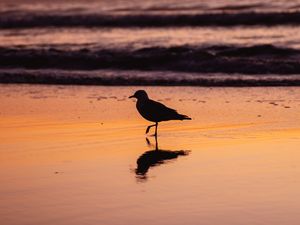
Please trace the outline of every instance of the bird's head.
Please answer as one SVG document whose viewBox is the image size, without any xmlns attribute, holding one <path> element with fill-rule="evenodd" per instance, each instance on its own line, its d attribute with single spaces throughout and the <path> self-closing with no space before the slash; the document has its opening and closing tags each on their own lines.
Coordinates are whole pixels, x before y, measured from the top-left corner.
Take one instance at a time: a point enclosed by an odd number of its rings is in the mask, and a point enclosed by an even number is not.
<svg viewBox="0 0 300 225">
<path fill-rule="evenodd" d="M 135 98 L 139 100 L 143 100 L 148 99 L 148 95 L 147 95 L 146 91 L 142 90 L 139 90 L 135 92 L 134 95 L 133 95 L 128 98 Z"/>
</svg>

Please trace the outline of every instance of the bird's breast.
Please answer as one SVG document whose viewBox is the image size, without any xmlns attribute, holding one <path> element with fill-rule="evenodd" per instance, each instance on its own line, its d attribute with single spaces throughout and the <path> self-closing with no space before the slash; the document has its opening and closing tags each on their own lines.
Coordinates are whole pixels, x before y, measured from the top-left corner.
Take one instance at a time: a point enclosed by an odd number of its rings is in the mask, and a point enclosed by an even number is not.
<svg viewBox="0 0 300 225">
<path fill-rule="evenodd" d="M 154 122 L 159 122 L 158 118 L 155 117 L 157 117 L 147 102 L 139 101 L 137 101 L 136 107 L 138 111 L 141 115 L 141 116 L 147 120 Z"/>
</svg>

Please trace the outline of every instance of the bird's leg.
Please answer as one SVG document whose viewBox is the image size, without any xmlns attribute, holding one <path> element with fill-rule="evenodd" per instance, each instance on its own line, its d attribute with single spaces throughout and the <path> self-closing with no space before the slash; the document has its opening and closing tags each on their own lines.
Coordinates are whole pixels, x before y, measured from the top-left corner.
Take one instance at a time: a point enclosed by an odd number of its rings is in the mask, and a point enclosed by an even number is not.
<svg viewBox="0 0 300 225">
<path fill-rule="evenodd" d="M 157 134 L 158 122 L 156 122 L 155 127 L 155 137 L 157 137 Z"/>
<path fill-rule="evenodd" d="M 155 126 L 155 124 L 153 125 L 148 126 L 146 130 L 146 135 L 148 133 L 151 127 Z"/>
<path fill-rule="evenodd" d="M 156 150 L 160 150 L 158 148 L 158 143 L 157 136 L 155 136 L 155 140 L 156 144 L 155 146 Z"/>
</svg>

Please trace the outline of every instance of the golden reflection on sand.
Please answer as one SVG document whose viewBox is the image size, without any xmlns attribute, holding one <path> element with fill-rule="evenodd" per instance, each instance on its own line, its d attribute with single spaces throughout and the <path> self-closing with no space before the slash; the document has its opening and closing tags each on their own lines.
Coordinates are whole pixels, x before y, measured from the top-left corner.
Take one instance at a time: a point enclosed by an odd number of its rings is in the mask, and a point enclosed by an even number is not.
<svg viewBox="0 0 300 225">
<path fill-rule="evenodd" d="M 159 149 L 171 151 L 190 150 L 192 154 L 162 166 L 150 166 L 147 171 L 147 182 L 137 182 L 133 172 L 137 167 L 136 161 L 146 152 L 154 149 L 145 143 L 145 128 L 149 123 L 140 118 L 135 108 L 135 103 L 126 97 L 141 87 L 63 87 L 19 85 L 2 85 L 0 99 L 1 104 L 0 115 L 0 198 L 1 218 L 9 224 L 50 224 L 49 221 L 61 221 L 55 224 L 64 224 L 64 220 L 59 218 L 74 218 L 74 224 L 82 224 L 89 220 L 95 221 L 99 224 L 113 224 L 117 221 L 125 221 L 130 225 L 144 220 L 144 224 L 151 224 L 150 211 L 159 221 L 168 216 L 167 224 L 175 224 L 177 220 L 184 221 L 184 215 L 190 215 L 190 223 L 203 220 L 210 224 L 243 224 L 252 224 L 254 216 L 259 222 L 263 220 L 273 225 L 292 224 L 300 220 L 299 213 L 300 203 L 297 198 L 300 188 L 299 175 L 300 113 L 300 88 L 255 88 L 251 89 L 174 87 L 170 88 L 156 87 L 147 87 L 150 96 L 193 117 L 192 121 L 175 121 L 162 123 L 159 128 Z"/>
</svg>

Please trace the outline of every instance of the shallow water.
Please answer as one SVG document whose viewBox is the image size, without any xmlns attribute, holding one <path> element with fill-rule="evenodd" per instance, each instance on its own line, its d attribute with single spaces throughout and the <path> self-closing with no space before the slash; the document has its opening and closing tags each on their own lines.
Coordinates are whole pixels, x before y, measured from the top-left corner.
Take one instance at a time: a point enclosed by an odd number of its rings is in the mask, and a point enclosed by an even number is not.
<svg viewBox="0 0 300 225">
<path fill-rule="evenodd" d="M 95 51 L 95 49 L 123 49 L 134 50 L 142 48 L 147 48 L 156 46 L 165 47 L 179 46 L 186 45 L 198 47 L 205 47 L 218 45 L 223 46 L 252 46 L 264 44 L 268 44 L 285 48 L 294 48 L 299 49 L 300 45 L 298 27 L 294 26 L 278 26 L 267 28 L 259 26 L 253 27 L 244 27 L 240 26 L 231 28 L 217 27 L 204 27 L 200 28 L 184 27 L 154 28 L 60 28 L 46 28 L 24 29 L 16 29 L 0 30 L 0 47 L 13 47 L 42 48 L 46 49 L 51 47 L 63 50 L 78 49 L 82 49 L 86 48 Z"/>
<path fill-rule="evenodd" d="M 192 121 L 162 123 L 159 127 L 158 146 L 159 150 L 176 151 L 184 150 L 189 153 L 169 160 L 163 160 L 169 152 L 163 152 L 145 174 L 136 174 L 137 160 L 145 153 L 155 149 L 155 139 L 149 135 L 149 144 L 144 137 L 145 128 L 149 123 L 140 118 L 134 106 L 134 102 L 128 98 L 138 87 L 95 87 L 20 85 L 1 85 L 0 90 L 0 154 L 0 209 L 1 222 L 7 225 L 32 224 L 104 224 L 109 225 L 142 223 L 147 225 L 158 224 L 227 224 L 234 225 L 273 224 L 300 224 L 299 212 L 300 204 L 298 197 L 300 188 L 299 173 L 300 116 L 299 111 L 300 103 L 299 88 L 237 88 L 145 87 L 151 97 L 192 117 Z"/>
</svg>

